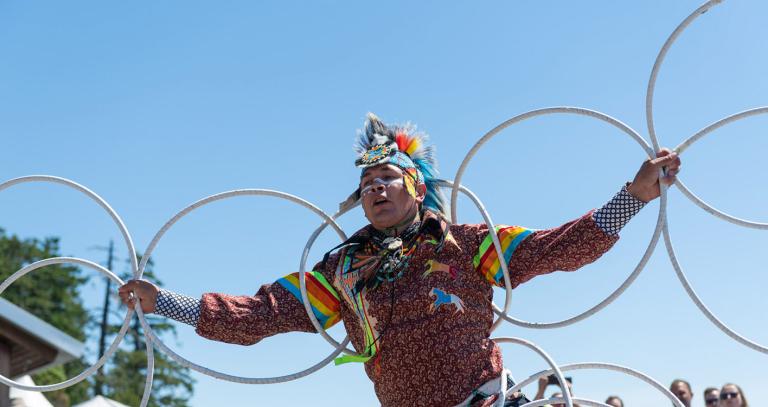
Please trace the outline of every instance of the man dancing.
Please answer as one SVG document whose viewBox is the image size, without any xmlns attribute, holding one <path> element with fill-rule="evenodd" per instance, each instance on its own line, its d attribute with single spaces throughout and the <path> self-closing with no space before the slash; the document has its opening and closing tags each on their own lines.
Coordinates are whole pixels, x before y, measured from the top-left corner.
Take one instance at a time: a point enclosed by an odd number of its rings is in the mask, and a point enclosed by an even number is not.
<svg viewBox="0 0 768 407">
<path fill-rule="evenodd" d="M 632 182 L 627 184 L 605 205 L 559 227 L 542 230 L 500 225 L 490 232 L 485 224 L 449 224 L 438 182 L 434 149 L 426 144 L 426 137 L 411 126 L 387 125 L 370 113 L 358 140 L 356 165 L 362 169 L 358 187 L 346 202 L 347 206 L 360 200 L 369 224 L 330 252 L 306 276 L 307 293 L 315 316 L 326 329 L 341 320 L 360 356 L 342 356 L 337 363 L 362 362 L 383 406 L 490 406 L 496 401 L 503 365 L 500 349 L 489 337 L 494 315 L 492 309 L 493 286 L 505 286 L 500 261 L 507 263 L 513 288 L 539 275 L 559 270 L 572 271 L 596 260 L 613 246 L 622 227 L 648 202 L 660 196 L 660 182 L 672 184 L 681 164 L 676 154 L 663 148 L 656 159 L 644 161 Z M 144 312 L 160 314 L 194 326 L 199 335 L 214 340 L 244 345 L 254 344 L 266 337 L 290 331 L 315 332 L 303 306 L 297 272 L 261 287 L 253 297 L 208 293 L 197 299 L 162 290 L 143 280 L 131 280 L 119 289 L 122 300 L 131 307 L 137 297 Z M 519 406 L 527 400 L 518 393 L 504 402 L 506 406 Z M 498 258 L 490 233 L 496 233 L 502 245 L 503 259 Z M 665 167 L 667 176 L 659 180 L 660 168 Z"/>
</svg>

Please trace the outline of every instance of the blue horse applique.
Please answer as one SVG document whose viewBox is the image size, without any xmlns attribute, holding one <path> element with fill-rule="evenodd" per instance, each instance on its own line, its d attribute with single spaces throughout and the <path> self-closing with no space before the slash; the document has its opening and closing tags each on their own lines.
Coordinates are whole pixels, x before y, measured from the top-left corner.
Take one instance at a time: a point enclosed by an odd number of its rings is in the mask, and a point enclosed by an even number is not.
<svg viewBox="0 0 768 407">
<path fill-rule="evenodd" d="M 447 305 L 451 304 L 455 305 L 456 309 L 455 314 L 459 312 L 464 312 L 464 305 L 462 300 L 457 296 L 453 294 L 447 293 L 437 288 L 433 288 L 430 293 L 429 296 L 435 298 L 434 303 L 430 304 L 429 311 L 430 314 L 435 312 L 439 307 L 445 304 Z"/>
</svg>

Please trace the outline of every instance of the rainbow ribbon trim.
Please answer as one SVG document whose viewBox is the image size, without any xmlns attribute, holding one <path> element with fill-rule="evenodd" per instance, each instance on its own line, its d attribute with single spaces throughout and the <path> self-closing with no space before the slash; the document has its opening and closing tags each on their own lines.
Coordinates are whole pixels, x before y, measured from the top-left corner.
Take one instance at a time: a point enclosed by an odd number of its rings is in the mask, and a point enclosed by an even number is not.
<svg viewBox="0 0 768 407">
<path fill-rule="evenodd" d="M 500 266 L 499 259 L 490 234 L 488 234 L 481 244 L 477 254 L 473 259 L 473 263 L 475 270 L 482 274 L 490 283 L 499 286 L 503 285 L 503 271 Z M 501 245 L 505 263 L 509 264 L 513 254 L 519 245 L 526 237 L 532 233 L 532 230 L 518 226 L 510 226 L 498 225 L 495 229 Z"/>
<path fill-rule="evenodd" d="M 339 297 L 334 289 L 320 272 L 313 271 L 306 273 L 306 284 L 308 297 L 315 316 L 322 326 L 327 329 L 337 323 L 340 319 L 340 302 Z M 287 290 L 303 304 L 303 302 L 300 290 L 298 273 L 292 273 L 276 281 Z"/>
</svg>

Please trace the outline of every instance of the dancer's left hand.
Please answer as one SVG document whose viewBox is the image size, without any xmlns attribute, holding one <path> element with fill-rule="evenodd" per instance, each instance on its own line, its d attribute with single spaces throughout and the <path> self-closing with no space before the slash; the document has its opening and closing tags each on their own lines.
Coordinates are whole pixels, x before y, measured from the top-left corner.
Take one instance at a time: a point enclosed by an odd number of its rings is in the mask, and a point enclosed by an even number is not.
<svg viewBox="0 0 768 407">
<path fill-rule="evenodd" d="M 674 183 L 677 175 L 680 171 L 681 163 L 679 156 L 674 152 L 666 148 L 662 148 L 657 154 L 657 158 L 646 160 L 641 166 L 632 182 L 627 188 L 628 192 L 635 197 L 645 202 L 648 202 L 660 196 L 660 181 L 666 185 L 670 185 Z M 660 169 L 666 167 L 666 175 L 660 179 Z"/>
</svg>

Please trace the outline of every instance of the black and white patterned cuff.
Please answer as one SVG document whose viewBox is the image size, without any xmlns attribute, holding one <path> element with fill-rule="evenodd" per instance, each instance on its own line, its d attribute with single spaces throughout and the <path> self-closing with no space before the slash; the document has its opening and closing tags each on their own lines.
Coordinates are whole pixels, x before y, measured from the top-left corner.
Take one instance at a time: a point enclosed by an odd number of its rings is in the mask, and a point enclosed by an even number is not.
<svg viewBox="0 0 768 407">
<path fill-rule="evenodd" d="M 162 289 L 160 289 L 157 296 L 155 313 L 190 325 L 196 328 L 200 315 L 200 307 L 201 301 L 197 299 Z"/>
<path fill-rule="evenodd" d="M 631 195 L 627 190 L 627 184 L 609 201 L 602 207 L 593 212 L 593 218 L 597 225 L 608 235 L 617 235 L 624 226 L 629 222 L 631 218 L 641 210 L 647 203 Z"/>
</svg>

